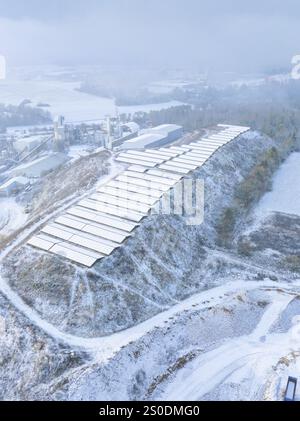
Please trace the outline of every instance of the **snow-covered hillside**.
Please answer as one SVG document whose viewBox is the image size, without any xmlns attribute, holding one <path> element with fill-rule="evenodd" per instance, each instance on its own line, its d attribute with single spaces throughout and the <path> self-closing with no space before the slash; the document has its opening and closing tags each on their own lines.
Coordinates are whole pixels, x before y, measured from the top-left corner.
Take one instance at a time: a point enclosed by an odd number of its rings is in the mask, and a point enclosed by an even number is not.
<svg viewBox="0 0 300 421">
<path fill-rule="evenodd" d="M 7 280 L 15 291 L 47 320 L 55 323 L 63 331 L 90 337 L 111 333 L 134 325 L 168 308 L 183 299 L 195 293 L 218 284 L 220 276 L 231 270 L 232 265 L 223 258 L 216 259 L 213 254 L 218 238 L 217 225 L 224 208 L 230 205 L 234 197 L 237 184 L 244 179 L 263 153 L 276 145 L 272 140 L 257 133 L 250 132 L 216 153 L 202 169 L 195 172 L 194 177 L 205 180 L 205 219 L 202 225 L 188 226 L 184 217 L 155 215 L 146 219 L 136 231 L 135 235 L 109 257 L 104 259 L 88 271 L 82 269 L 50 254 L 34 251 L 29 247 L 23 247 L 7 260 L 6 269 Z"/>
<path fill-rule="evenodd" d="M 4 252 L 0 276 L 1 305 L 0 368 L 2 399 L 114 400 L 119 399 L 195 399 L 199 400 L 226 399 L 232 400 L 281 399 L 288 375 L 300 373 L 299 354 L 300 275 L 292 268 L 281 263 L 299 246 L 297 216 L 277 213 L 266 222 L 258 229 L 255 211 L 237 213 L 235 238 L 230 246 L 220 246 L 218 225 L 225 209 L 232 206 L 238 188 L 271 149 L 283 158 L 286 154 L 275 141 L 256 132 L 249 132 L 216 153 L 208 163 L 193 176 L 205 179 L 205 220 L 201 226 L 188 226 L 184 218 L 177 216 L 152 216 L 146 219 L 119 251 L 98 263 L 89 271 L 52 255 L 35 251 L 26 246 L 18 247 L 9 253 Z M 250 242 L 251 247 L 239 249 L 242 241 Z M 276 264 L 276 252 L 280 257 Z"/>
</svg>

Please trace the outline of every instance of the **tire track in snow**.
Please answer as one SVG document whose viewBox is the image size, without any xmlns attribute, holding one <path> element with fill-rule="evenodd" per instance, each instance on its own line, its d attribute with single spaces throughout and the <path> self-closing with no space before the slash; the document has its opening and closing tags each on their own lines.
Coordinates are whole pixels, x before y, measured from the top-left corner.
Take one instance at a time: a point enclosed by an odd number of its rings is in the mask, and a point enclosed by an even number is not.
<svg viewBox="0 0 300 421">
<path fill-rule="evenodd" d="M 224 295 L 229 293 L 236 294 L 242 291 L 254 289 L 261 287 L 270 287 L 275 284 L 271 281 L 259 283 L 252 281 L 234 281 L 218 287 L 202 292 L 191 297 L 163 312 L 129 329 L 103 337 L 91 338 L 85 338 L 63 332 L 50 323 L 45 320 L 33 309 L 25 303 L 22 299 L 7 283 L 0 275 L 0 290 L 9 301 L 37 327 L 54 339 L 75 348 L 82 349 L 92 353 L 99 361 L 105 361 L 116 353 L 122 347 L 133 341 L 137 340 L 152 330 L 157 326 L 162 328 L 165 324 L 165 321 L 172 317 L 177 316 L 185 310 L 195 308 L 192 306 L 197 305 L 198 309 L 210 307 L 221 303 Z M 277 286 L 288 287 L 284 284 L 277 284 Z M 210 303 L 203 304 L 205 301 Z"/>
<path fill-rule="evenodd" d="M 203 396 L 211 391 L 220 384 L 233 373 L 245 366 L 255 357 L 256 362 L 265 354 L 266 350 L 262 342 L 273 324 L 278 318 L 282 312 L 292 300 L 294 296 L 286 295 L 281 295 L 273 292 L 268 295 L 273 296 L 273 302 L 268 307 L 257 326 L 251 334 L 231 341 L 199 357 L 178 372 L 174 379 L 166 388 L 161 397 L 164 400 L 198 400 Z M 251 362 L 250 371 L 254 364 Z M 259 381 L 257 386 L 262 385 Z M 252 380 L 255 380 L 252 373 Z"/>
</svg>

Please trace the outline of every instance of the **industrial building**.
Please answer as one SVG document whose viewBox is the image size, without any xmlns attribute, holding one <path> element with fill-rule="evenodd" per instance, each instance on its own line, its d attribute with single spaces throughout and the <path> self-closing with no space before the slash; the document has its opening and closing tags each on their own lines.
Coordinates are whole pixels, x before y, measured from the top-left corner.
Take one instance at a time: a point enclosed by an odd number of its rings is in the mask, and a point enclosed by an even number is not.
<svg viewBox="0 0 300 421">
<path fill-rule="evenodd" d="M 183 134 L 183 128 L 180 126 L 172 124 L 167 124 L 143 130 L 140 132 L 140 136 L 131 139 L 124 142 L 121 147 L 123 149 L 134 149 L 155 148 L 164 146 L 181 138 Z"/>
<path fill-rule="evenodd" d="M 25 177 L 19 176 L 20 177 L 15 177 L 9 180 L 0 186 L 0 197 L 7 197 L 11 195 L 15 194 L 23 190 L 30 184 L 29 179 Z"/>
<path fill-rule="evenodd" d="M 149 129 L 143 130 L 143 133 L 156 134 L 160 134 L 166 136 L 164 137 L 168 139 L 168 142 L 172 142 L 177 140 L 183 136 L 183 127 L 178 125 L 172 124 L 164 124 Z"/>
<path fill-rule="evenodd" d="M 59 153 L 53 153 L 55 154 L 48 155 L 40 158 L 28 163 L 16 167 L 10 172 L 14 176 L 22 176 L 32 178 L 37 178 L 57 168 L 66 161 L 67 157 L 65 154 Z"/>
<path fill-rule="evenodd" d="M 143 134 L 139 136 L 133 138 L 123 143 L 121 147 L 123 149 L 136 149 L 153 148 L 164 144 L 166 140 L 166 138 L 164 135 L 160 134 L 148 133 L 150 134 Z"/>
<path fill-rule="evenodd" d="M 24 152 L 29 152 L 38 146 L 45 138 L 44 136 L 36 135 L 31 135 L 33 136 L 29 136 L 17 139 L 13 144 L 14 147 L 16 151 L 20 154 Z"/>
</svg>

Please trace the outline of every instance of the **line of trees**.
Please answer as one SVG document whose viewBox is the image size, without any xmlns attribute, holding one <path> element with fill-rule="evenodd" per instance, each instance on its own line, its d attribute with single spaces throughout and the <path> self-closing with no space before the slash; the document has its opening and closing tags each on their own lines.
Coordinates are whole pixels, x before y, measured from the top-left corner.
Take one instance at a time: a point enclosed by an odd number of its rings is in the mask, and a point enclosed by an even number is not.
<svg viewBox="0 0 300 421">
<path fill-rule="evenodd" d="M 47 124 L 51 122 L 52 118 L 50 113 L 44 109 L 32 107 L 24 104 L 17 106 L 0 104 L 0 131 L 4 133 L 7 127 L 15 126 L 20 126 L 42 124 Z"/>
</svg>

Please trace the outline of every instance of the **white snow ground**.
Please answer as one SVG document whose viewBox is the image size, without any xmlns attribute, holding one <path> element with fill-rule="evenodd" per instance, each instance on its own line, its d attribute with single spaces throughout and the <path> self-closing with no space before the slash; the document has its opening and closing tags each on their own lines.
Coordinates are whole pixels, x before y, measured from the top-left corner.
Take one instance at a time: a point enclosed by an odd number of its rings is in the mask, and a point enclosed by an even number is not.
<svg viewBox="0 0 300 421">
<path fill-rule="evenodd" d="M 6 236 L 10 234 L 20 228 L 26 223 L 27 217 L 22 206 L 16 203 L 15 199 L 11 198 L 0 198 L 0 235 Z"/>
<path fill-rule="evenodd" d="M 256 214 L 260 219 L 275 211 L 284 213 L 293 214 L 300 216 L 300 181 L 299 183 L 300 175 L 300 153 L 293 153 L 282 165 L 275 175 L 273 185 L 273 189 L 262 198 L 256 210 Z"/>
<path fill-rule="evenodd" d="M 51 105 L 44 110 L 49 110 L 53 116 L 60 115 L 64 115 L 67 121 L 73 121 L 96 120 L 103 119 L 107 114 L 115 115 L 116 109 L 114 99 L 103 98 L 77 91 L 76 88 L 79 88 L 80 83 L 74 82 L 47 81 L 43 80 L 37 81 L 6 80 L 0 82 L 0 86 L 1 102 L 6 104 L 19 105 L 24 99 L 28 99 L 32 101 L 32 105 L 35 106 L 39 103 L 45 103 Z M 174 101 L 166 103 L 123 107 L 119 107 L 119 113 L 133 113 L 139 111 L 143 111 L 158 110 L 182 104 L 179 102 Z"/>
<path fill-rule="evenodd" d="M 288 353 L 293 345 L 299 346 L 299 336 L 300 320 L 296 320 L 295 324 L 287 334 L 274 334 L 268 335 L 269 329 L 294 297 L 287 294 L 278 295 L 274 291 L 271 296 L 274 301 L 267 309 L 256 328 L 250 335 L 231 339 L 220 347 L 202 355 L 182 369 L 167 387 L 160 399 L 167 400 L 199 400 L 222 383 L 241 383 L 246 380 L 251 386 L 248 392 L 250 398 L 254 398 L 266 381 L 272 365 L 276 364 L 280 358 Z M 298 335 L 294 336 L 297 331 Z"/>
<path fill-rule="evenodd" d="M 94 150 L 91 145 L 87 145 L 83 144 L 83 145 L 71 145 L 68 151 L 68 156 L 71 158 L 72 162 L 73 162 L 82 157 L 85 157 L 89 155 Z"/>
</svg>

